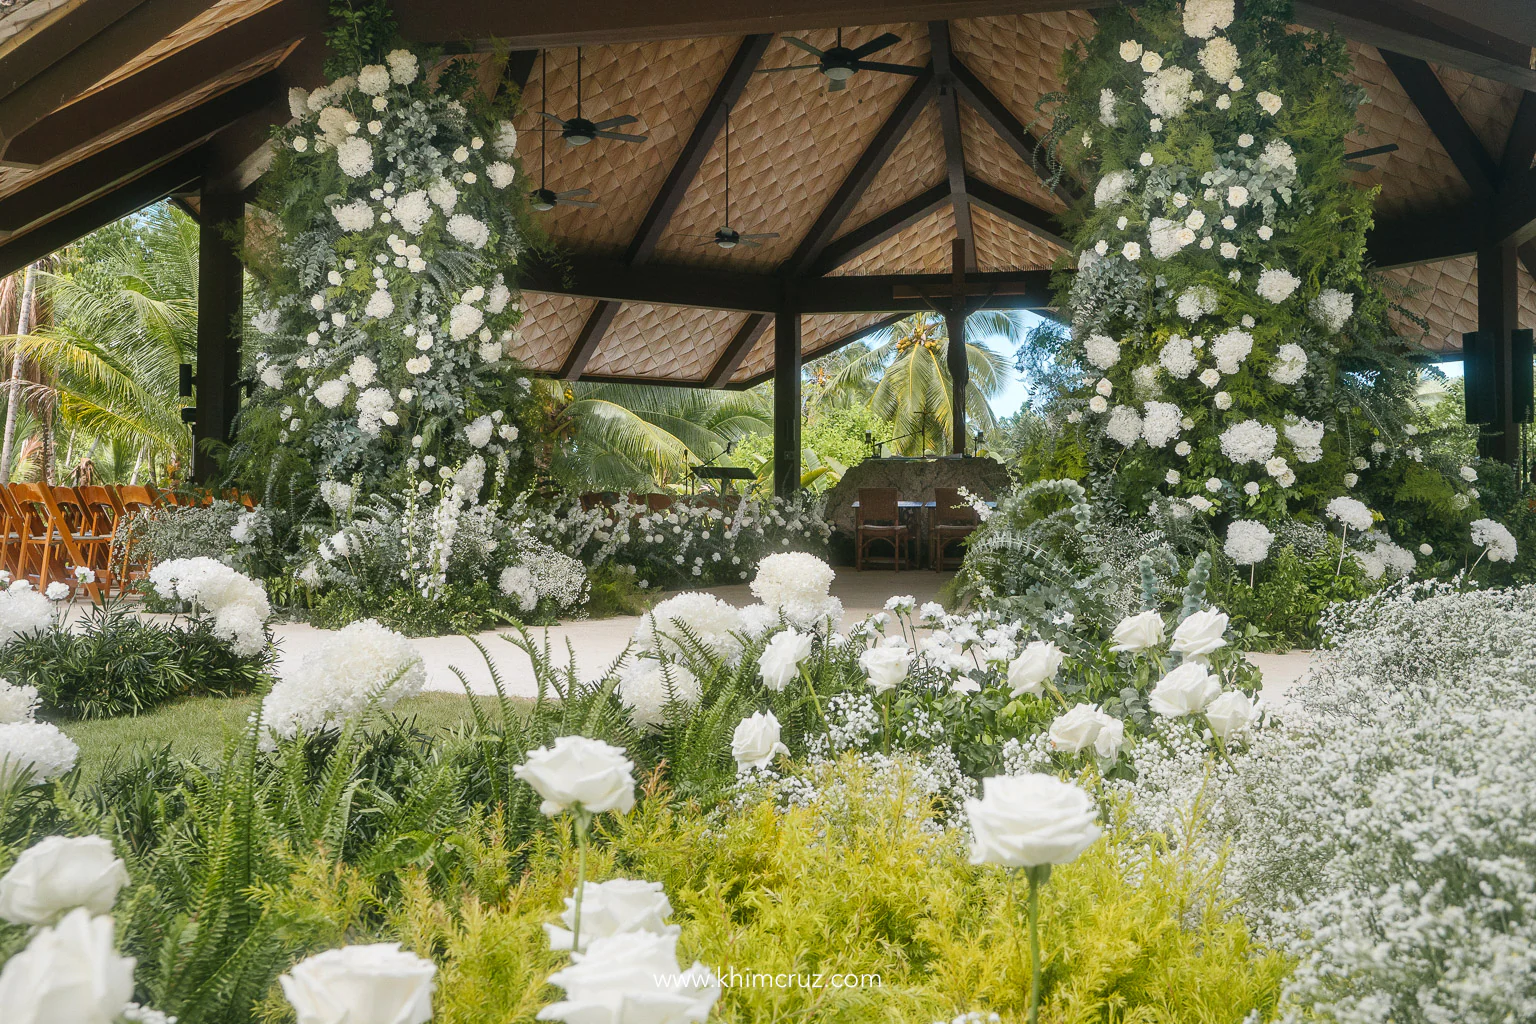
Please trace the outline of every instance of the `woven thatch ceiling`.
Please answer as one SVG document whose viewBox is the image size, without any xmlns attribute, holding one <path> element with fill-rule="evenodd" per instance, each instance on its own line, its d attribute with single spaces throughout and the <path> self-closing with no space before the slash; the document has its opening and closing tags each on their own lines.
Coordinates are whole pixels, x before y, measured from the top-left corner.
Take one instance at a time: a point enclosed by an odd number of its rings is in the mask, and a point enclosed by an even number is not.
<svg viewBox="0 0 1536 1024">
<path fill-rule="evenodd" d="M 801 299 L 805 356 L 827 351 L 913 307 L 924 283 L 891 276 L 948 274 L 954 239 L 962 239 L 974 274 L 1007 274 L 996 304 L 1041 306 L 1045 271 L 1065 259 L 1056 218 L 1079 190 L 1071 180 L 1048 185 L 1032 167 L 1041 98 L 1057 88 L 1061 52 L 1094 28 L 1091 13 L 1054 0 L 675 0 L 665 5 L 583 0 L 542 7 L 508 3 L 442 4 L 396 0 L 407 36 L 479 52 L 487 89 L 523 85 L 524 165 L 538 177 L 541 109 L 569 117 L 576 110 L 576 43 L 582 43 L 582 113 L 594 120 L 631 113 L 644 144 L 602 140 L 576 149 L 549 138 L 546 175 L 550 189 L 590 188 L 600 208 L 558 207 L 542 215 L 551 238 L 570 254 L 574 272 L 532 274 L 520 353 L 532 368 L 568 376 L 742 386 L 772 371 L 772 315 L 786 281 Z M 0 7 L 0 270 L 8 270 L 112 218 L 170 193 L 191 198 L 200 186 L 248 185 L 260 171 L 265 129 L 286 116 L 286 88 L 318 84 L 325 7 L 321 0 L 27 0 Z M 1357 149 L 1398 148 L 1369 158 L 1359 184 L 1380 189 L 1372 251 L 1403 307 L 1402 330 L 1439 352 L 1477 325 L 1477 251 L 1492 240 L 1523 244 L 1517 296 L 1527 322 L 1535 322 L 1536 96 L 1531 57 L 1536 5 L 1518 4 L 1499 32 L 1449 1 L 1319 0 L 1296 5 L 1303 28 L 1338 26 L 1350 37 L 1365 104 Z M 840 23 L 851 47 L 887 31 L 901 38 L 874 59 L 923 68 L 918 76 L 860 72 L 838 93 L 815 70 L 762 75 L 757 69 L 812 62 L 786 35 L 828 48 Z M 718 248 L 709 237 L 727 222 L 740 233 L 776 232 L 759 247 Z M 726 115 L 730 115 L 730 211 L 725 214 Z"/>
</svg>

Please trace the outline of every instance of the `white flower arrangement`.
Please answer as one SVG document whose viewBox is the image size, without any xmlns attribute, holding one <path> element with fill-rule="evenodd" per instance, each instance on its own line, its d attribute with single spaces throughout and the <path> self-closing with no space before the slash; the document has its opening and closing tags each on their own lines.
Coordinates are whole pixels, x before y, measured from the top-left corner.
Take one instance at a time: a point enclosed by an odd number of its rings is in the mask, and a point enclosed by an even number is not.
<svg viewBox="0 0 1536 1024">
<path fill-rule="evenodd" d="M 1259 275 L 1256 292 L 1260 297 L 1274 304 L 1283 302 L 1292 295 L 1300 284 L 1300 280 L 1287 270 L 1271 268 L 1263 270 Z"/>
<path fill-rule="evenodd" d="M 1191 321 L 1199 319 L 1216 311 L 1218 304 L 1218 296 L 1214 288 L 1207 285 L 1195 285 L 1181 293 L 1176 304 L 1177 312 L 1181 318 Z"/>
<path fill-rule="evenodd" d="M 1224 548 L 1226 555 L 1239 565 L 1251 565 L 1266 560 L 1275 535 L 1261 523 L 1249 520 L 1234 520 L 1228 527 Z"/>
<path fill-rule="evenodd" d="M 1339 495 L 1330 500 L 1325 508 L 1325 514 L 1330 518 L 1350 528 L 1362 533 L 1371 529 L 1374 523 L 1373 513 L 1363 502 L 1347 496 Z"/>
<path fill-rule="evenodd" d="M 1473 521 L 1470 528 L 1472 545 L 1481 548 L 1490 562 L 1512 562 L 1517 558 L 1518 548 L 1516 539 L 1507 527 L 1493 520 L 1485 518 Z"/>
<path fill-rule="evenodd" d="M 1278 436 L 1276 429 L 1272 426 L 1250 419 L 1234 424 L 1221 433 L 1219 440 L 1222 452 L 1228 459 L 1237 464 L 1266 462 L 1273 455 Z"/>
<path fill-rule="evenodd" d="M 286 670 L 263 701 L 261 715 L 263 749 L 275 749 L 276 741 L 329 728 L 338 728 L 371 708 L 380 712 L 388 711 L 401 700 L 420 692 L 427 676 L 420 652 L 404 637 L 369 619 L 351 623 Z"/>
<path fill-rule="evenodd" d="M 1100 369 L 1107 370 L 1116 364 L 1120 357 L 1120 344 L 1113 339 L 1104 335 L 1095 334 L 1089 336 L 1084 345 L 1087 358 L 1092 364 Z"/>
<path fill-rule="evenodd" d="M 1094 198 L 1094 207 L 1101 208 L 1117 204 L 1124 200 L 1135 181 L 1135 174 L 1129 170 L 1115 170 L 1102 176 L 1095 187 Z"/>
<path fill-rule="evenodd" d="M 1224 36 L 1214 36 L 1199 50 L 1198 59 L 1201 67 L 1210 78 L 1220 84 L 1225 84 L 1234 76 L 1240 64 L 1240 58 L 1236 46 Z"/>
<path fill-rule="evenodd" d="M 212 558 L 198 557 L 187 559 L 174 559 L 154 564 L 148 578 L 158 594 L 165 598 L 187 602 L 213 615 L 214 634 L 229 642 L 236 654 L 249 657 L 259 653 L 266 645 L 265 623 L 272 613 L 263 584 Z"/>
<path fill-rule="evenodd" d="M 1210 344 L 1210 352 L 1217 362 L 1217 367 L 1222 374 L 1235 374 L 1252 351 L 1254 342 L 1253 336 L 1246 331 L 1237 328 L 1233 328 L 1216 337 Z"/>
<path fill-rule="evenodd" d="M 1116 405 L 1110 413 L 1109 418 L 1105 426 L 1105 435 L 1125 447 L 1131 447 L 1140 439 L 1143 427 L 1142 418 L 1133 407 L 1125 405 Z"/>
<path fill-rule="evenodd" d="M 1193 83 L 1193 73 L 1188 69 L 1174 65 L 1168 65 L 1150 75 L 1143 84 L 1142 101 L 1154 116 L 1170 119 L 1180 116 L 1191 102 L 1191 90 Z"/>
<path fill-rule="evenodd" d="M 1183 416 L 1182 410 L 1176 404 L 1156 401 L 1146 401 L 1144 405 L 1145 414 L 1141 426 L 1142 436 L 1152 448 L 1162 448 L 1179 435 Z"/>
<path fill-rule="evenodd" d="M 1271 379 L 1283 385 L 1289 386 L 1299 382 L 1306 372 L 1309 360 L 1305 350 L 1299 344 L 1287 343 L 1279 347 L 1269 372 Z"/>
<path fill-rule="evenodd" d="M 1219 31 L 1231 25 L 1235 17 L 1235 7 L 1234 0 L 1188 0 L 1184 8 L 1182 19 L 1184 30 L 1191 38 L 1209 39 Z"/>
</svg>

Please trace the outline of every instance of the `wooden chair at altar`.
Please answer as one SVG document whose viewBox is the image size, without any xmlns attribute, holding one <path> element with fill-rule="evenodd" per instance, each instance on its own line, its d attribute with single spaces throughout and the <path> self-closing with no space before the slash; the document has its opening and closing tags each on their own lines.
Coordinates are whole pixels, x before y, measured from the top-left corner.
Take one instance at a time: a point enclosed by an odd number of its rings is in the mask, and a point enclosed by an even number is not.
<svg viewBox="0 0 1536 1024">
<path fill-rule="evenodd" d="M 978 514 L 961 496 L 957 488 L 935 487 L 934 492 L 935 498 L 929 533 L 931 563 L 935 572 L 941 571 L 944 565 L 944 553 L 946 546 L 966 538 L 980 526 Z"/>
<path fill-rule="evenodd" d="M 904 561 L 908 561 L 908 546 L 910 539 L 910 528 L 900 521 L 899 495 L 896 488 L 861 488 L 858 492 L 858 507 L 856 511 L 856 570 L 862 571 L 868 547 L 872 544 L 887 543 L 892 546 L 894 570 L 899 572 Z"/>
</svg>

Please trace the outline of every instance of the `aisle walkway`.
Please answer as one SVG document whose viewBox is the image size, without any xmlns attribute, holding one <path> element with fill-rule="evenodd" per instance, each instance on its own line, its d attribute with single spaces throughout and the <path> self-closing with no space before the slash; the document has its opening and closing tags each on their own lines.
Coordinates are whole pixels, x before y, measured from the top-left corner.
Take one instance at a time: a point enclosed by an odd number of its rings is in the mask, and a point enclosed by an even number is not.
<svg viewBox="0 0 1536 1024">
<path fill-rule="evenodd" d="M 640 621 L 636 616 L 624 616 L 592 621 L 576 621 L 529 631 L 536 641 L 547 644 L 554 664 L 562 668 L 574 661 L 583 681 L 598 678 L 622 655 Z M 954 574 L 919 571 L 901 574 L 842 571 L 834 581 L 831 592 L 844 603 L 844 630 L 881 608 L 892 593 L 910 594 L 920 603 L 935 599 L 942 585 Z M 494 694 L 490 671 L 482 654 L 464 636 L 414 639 L 429 669 L 426 690 L 461 693 L 465 687 L 453 670 L 462 671 L 474 693 Z M 527 654 L 504 638 L 513 631 L 504 629 L 476 635 L 491 657 L 509 695 L 529 697 L 536 695 L 536 681 Z M 1264 671 L 1264 700 L 1277 706 L 1305 673 L 1313 652 L 1292 652 L 1285 654 L 1256 654 L 1248 657 Z M 273 626 L 279 649 L 279 662 L 302 655 L 322 642 L 329 632 L 301 623 L 280 623 Z M 739 607 L 755 602 L 748 585 L 709 587 L 707 591 Z"/>
</svg>

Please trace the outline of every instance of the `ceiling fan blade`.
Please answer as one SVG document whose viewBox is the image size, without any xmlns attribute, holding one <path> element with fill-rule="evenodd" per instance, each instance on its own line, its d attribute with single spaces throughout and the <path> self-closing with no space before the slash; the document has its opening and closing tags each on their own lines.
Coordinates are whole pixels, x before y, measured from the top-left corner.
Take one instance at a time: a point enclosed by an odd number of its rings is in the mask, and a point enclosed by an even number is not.
<svg viewBox="0 0 1536 1024">
<path fill-rule="evenodd" d="M 752 236 L 741 236 L 736 243 L 740 246 L 761 247 L 762 243 L 758 241 L 753 240 Z"/>
<path fill-rule="evenodd" d="M 594 201 L 585 201 L 566 199 L 556 199 L 556 204 L 560 205 L 585 208 L 598 208 L 600 204 Z"/>
<path fill-rule="evenodd" d="M 758 233 L 741 235 L 742 240 L 766 239 L 772 239 L 780 237 L 779 233 L 775 232 L 769 233 Z"/>
<path fill-rule="evenodd" d="M 825 52 L 798 38 L 790 36 L 781 37 L 784 41 L 805 51 L 819 58 L 824 58 Z"/>
<path fill-rule="evenodd" d="M 617 117 L 593 123 L 595 128 L 602 130 L 613 128 L 629 124 L 635 123 L 639 120 L 631 115 L 622 115 Z"/>
<path fill-rule="evenodd" d="M 592 191 L 588 188 L 583 187 L 575 189 L 562 191 L 556 193 L 557 197 L 562 199 L 590 195 Z"/>
<path fill-rule="evenodd" d="M 799 65 L 757 69 L 757 73 L 766 73 L 801 70 L 820 69 L 820 64 L 812 64 L 808 65 Z"/>
<path fill-rule="evenodd" d="M 648 135 L 634 135 L 600 130 L 595 132 L 595 137 L 635 143 L 643 142 L 648 139 Z"/>
<path fill-rule="evenodd" d="M 844 91 L 847 87 L 847 79 L 829 79 L 827 92 Z"/>
<path fill-rule="evenodd" d="M 712 236 L 709 237 L 695 243 L 696 246 L 703 247 L 717 244 L 717 240 Z"/>
<path fill-rule="evenodd" d="M 871 62 L 859 60 L 855 65 L 857 69 L 916 76 L 922 73 L 924 69 L 920 67 L 879 62 Z"/>
<path fill-rule="evenodd" d="M 540 116 L 563 126 L 567 123 L 564 119 L 550 113 L 541 111 Z"/>
<path fill-rule="evenodd" d="M 892 33 L 886 33 L 851 50 L 853 58 L 858 59 L 900 42 L 902 38 Z"/>
</svg>

